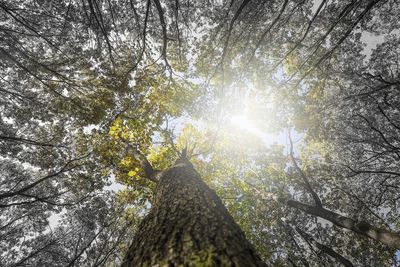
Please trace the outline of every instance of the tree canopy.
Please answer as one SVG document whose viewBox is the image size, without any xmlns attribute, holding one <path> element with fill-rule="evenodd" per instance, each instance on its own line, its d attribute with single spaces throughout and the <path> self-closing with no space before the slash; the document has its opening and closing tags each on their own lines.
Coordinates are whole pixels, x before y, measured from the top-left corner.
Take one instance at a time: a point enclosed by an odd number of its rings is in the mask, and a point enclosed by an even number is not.
<svg viewBox="0 0 400 267">
<path fill-rule="evenodd" d="M 399 266 L 400 232 L 400 9 L 400 2 L 395 0 L 282 0 L 206 0 L 145 1 L 95 0 L 70 1 L 30 0 L 19 1 L 0 0 L 0 266 L 117 266 L 121 264 L 140 221 L 149 211 L 155 185 L 141 161 L 145 159 L 156 169 L 162 170 L 171 165 L 184 149 L 206 184 L 216 192 L 257 250 L 263 261 L 272 266 Z"/>
</svg>

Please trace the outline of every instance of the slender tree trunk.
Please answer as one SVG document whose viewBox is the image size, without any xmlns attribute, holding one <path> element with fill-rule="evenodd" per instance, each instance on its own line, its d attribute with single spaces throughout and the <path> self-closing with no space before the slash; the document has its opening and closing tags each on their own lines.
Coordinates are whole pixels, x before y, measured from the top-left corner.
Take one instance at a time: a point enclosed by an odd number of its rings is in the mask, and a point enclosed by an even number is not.
<svg viewBox="0 0 400 267">
<path fill-rule="evenodd" d="M 347 259 L 338 253 L 330 247 L 321 243 L 320 243 L 316 240 L 310 235 L 305 232 L 298 227 L 295 227 L 296 231 L 306 240 L 311 244 L 318 248 L 320 251 L 330 256 L 335 259 L 343 265 L 343 266 L 348 267 L 354 267 L 354 265 Z"/>
<path fill-rule="evenodd" d="M 380 242 L 392 248 L 400 248 L 400 233 L 391 232 L 385 229 L 375 227 L 371 225 L 364 221 L 357 221 L 347 217 L 341 215 L 321 207 L 312 206 L 293 200 L 280 199 L 280 201 L 289 206 L 303 211 L 306 213 L 325 219 L 338 226 L 352 231 L 363 236 L 367 237 Z"/>
<path fill-rule="evenodd" d="M 244 266 L 267 266 L 262 261 L 251 244 L 247 241 L 243 232 L 233 219 L 215 192 L 204 183 L 190 162 L 182 156 L 171 168 L 158 174 L 158 182 L 154 197 L 152 209 L 143 221 L 139 227 L 137 235 L 130 247 L 122 266 Z"/>
</svg>

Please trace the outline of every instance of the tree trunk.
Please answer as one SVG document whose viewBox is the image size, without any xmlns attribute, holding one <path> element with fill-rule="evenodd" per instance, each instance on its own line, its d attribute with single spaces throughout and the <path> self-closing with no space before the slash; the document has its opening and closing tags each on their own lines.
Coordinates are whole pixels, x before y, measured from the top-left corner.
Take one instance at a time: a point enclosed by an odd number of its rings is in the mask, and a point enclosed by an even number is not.
<svg viewBox="0 0 400 267">
<path fill-rule="evenodd" d="M 320 243 L 316 240 L 310 235 L 302 230 L 298 227 L 295 227 L 296 231 L 306 240 L 311 244 L 318 248 L 320 251 L 330 256 L 335 259 L 346 267 L 354 267 L 354 265 L 347 259 L 338 253 L 330 247 Z"/>
<path fill-rule="evenodd" d="M 363 236 L 367 237 L 380 242 L 392 248 L 399 249 L 400 247 L 400 233 L 391 232 L 391 231 L 373 226 L 364 221 L 357 221 L 326 209 L 322 207 L 311 206 L 294 200 L 280 199 L 278 200 L 289 206 L 303 211 L 308 214 L 316 216 L 324 219 L 338 226 L 352 231 Z"/>
<path fill-rule="evenodd" d="M 243 232 L 233 219 L 215 192 L 204 183 L 190 162 L 182 156 L 172 167 L 158 175 L 158 182 L 153 201 L 152 209 L 140 225 L 136 236 L 127 254 L 122 266 L 244 266 L 267 266 L 262 261 L 251 244 L 247 241 Z"/>
</svg>

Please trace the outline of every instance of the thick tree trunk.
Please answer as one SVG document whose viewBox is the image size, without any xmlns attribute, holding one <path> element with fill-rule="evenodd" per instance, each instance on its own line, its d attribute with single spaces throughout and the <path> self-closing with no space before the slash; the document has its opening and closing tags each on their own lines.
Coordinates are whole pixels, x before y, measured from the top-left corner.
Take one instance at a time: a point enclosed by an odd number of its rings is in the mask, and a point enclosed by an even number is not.
<svg viewBox="0 0 400 267">
<path fill-rule="evenodd" d="M 181 158 L 169 169 L 160 173 L 151 211 L 142 222 L 122 266 L 239 266 L 266 266 L 257 255 L 253 247 L 246 239 L 244 234 L 232 218 L 215 192 L 204 183 L 190 162 L 185 158 Z"/>
</svg>

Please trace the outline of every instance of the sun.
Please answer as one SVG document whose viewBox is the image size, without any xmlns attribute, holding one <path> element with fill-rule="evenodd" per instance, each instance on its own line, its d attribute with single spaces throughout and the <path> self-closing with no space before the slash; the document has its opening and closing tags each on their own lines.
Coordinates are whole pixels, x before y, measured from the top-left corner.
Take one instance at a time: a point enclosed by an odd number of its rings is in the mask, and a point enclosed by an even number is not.
<svg viewBox="0 0 400 267">
<path fill-rule="evenodd" d="M 265 133 L 264 133 L 255 126 L 253 124 L 250 118 L 245 114 L 236 114 L 238 115 L 233 115 L 230 120 L 231 123 L 261 138 L 263 138 L 265 137 Z"/>
<path fill-rule="evenodd" d="M 236 113 L 229 117 L 229 124 L 233 126 L 238 127 L 242 130 L 261 139 L 263 143 L 267 146 L 275 144 L 284 144 L 287 137 L 285 131 L 279 132 L 269 132 L 265 130 L 260 130 L 264 127 L 258 127 L 255 123 L 255 121 L 259 122 L 264 121 L 254 115 L 246 109 L 240 113 Z M 268 118 L 263 118 L 266 120 Z"/>
</svg>

